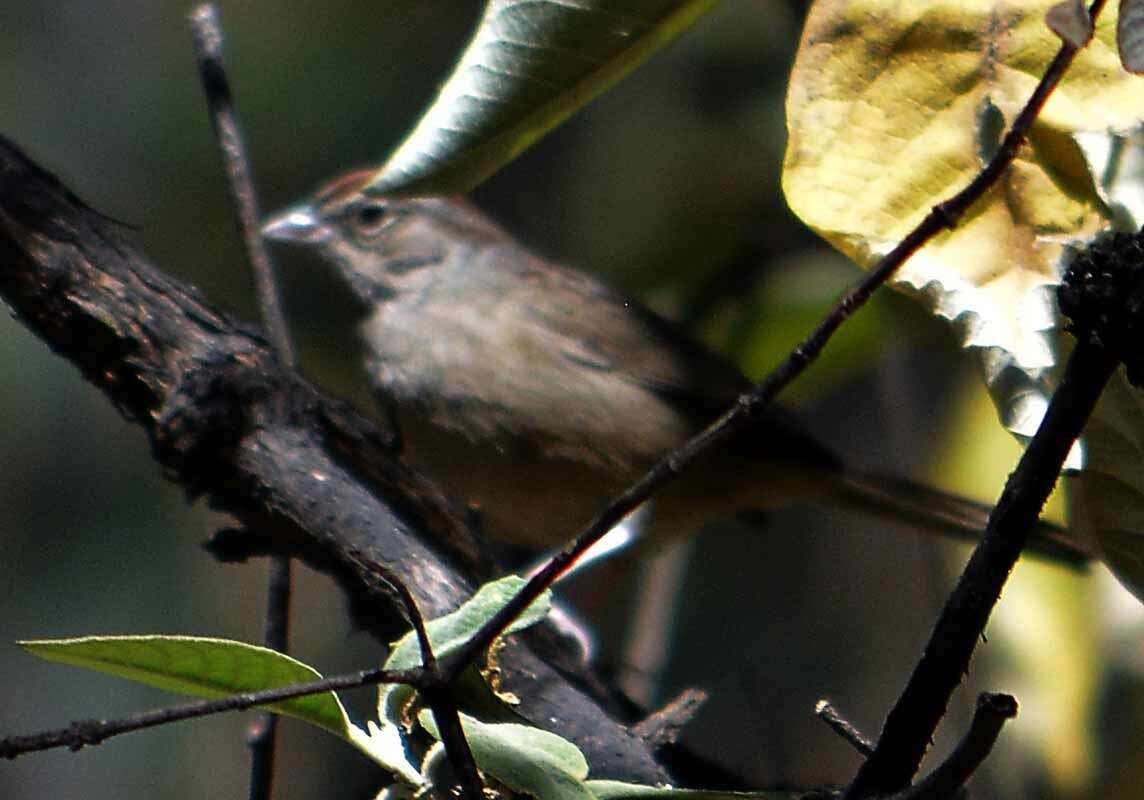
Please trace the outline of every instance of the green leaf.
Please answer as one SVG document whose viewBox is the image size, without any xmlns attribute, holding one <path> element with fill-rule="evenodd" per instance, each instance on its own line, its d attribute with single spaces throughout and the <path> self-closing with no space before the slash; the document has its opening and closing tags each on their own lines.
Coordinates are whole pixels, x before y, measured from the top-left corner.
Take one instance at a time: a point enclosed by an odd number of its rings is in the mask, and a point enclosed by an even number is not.
<svg viewBox="0 0 1144 800">
<path fill-rule="evenodd" d="M 93 670 L 174 692 L 205 698 L 214 698 L 318 680 L 322 676 L 311 667 L 290 657 L 266 648 L 230 640 L 188 636 L 135 635 L 131 636 L 94 636 L 70 639 L 25 641 L 18 643 L 29 653 L 48 660 Z M 299 718 L 346 738 L 351 724 L 341 703 L 332 691 L 268 705 L 267 709 Z"/>
<path fill-rule="evenodd" d="M 379 193 L 430 194 L 465 192 L 480 183 L 589 101 L 607 89 L 688 27 L 718 0 L 490 0 L 473 38 L 426 114 L 374 178 L 369 190 Z"/>
<path fill-rule="evenodd" d="M 405 745 L 405 739 L 400 728 L 384 719 L 380 724 L 368 720 L 366 730 L 352 726 L 349 741 L 397 777 L 402 784 L 396 783 L 391 786 L 397 787 L 403 784 L 409 787 L 418 787 L 422 785 L 421 775 L 415 764 L 409 760 Z"/>
<path fill-rule="evenodd" d="M 435 657 L 441 658 L 456 650 L 514 597 L 527 582 L 518 576 L 508 576 L 482 586 L 476 594 L 455 611 L 430 621 L 426 625 Z M 385 665 L 389 669 L 408 669 L 421 666 L 420 648 L 413 632 L 409 632 L 396 643 Z M 506 633 L 512 633 L 537 623 L 547 615 L 551 604 L 550 593 L 546 591 L 508 627 Z"/>
<path fill-rule="evenodd" d="M 169 691 L 209 699 L 320 680 L 322 676 L 311 667 L 288 656 L 266 648 L 235 641 L 204 637 L 144 635 L 140 636 L 105 636 L 19 642 L 27 652 L 42 658 L 109 674 Z M 406 782 L 420 784 L 419 772 L 408 759 L 398 732 L 370 723 L 367 731 L 353 725 L 335 692 L 326 692 L 267 705 L 266 709 L 293 716 L 338 735 Z"/>
<path fill-rule="evenodd" d="M 555 734 L 533 727 L 512 723 L 487 724 L 461 713 L 462 727 L 479 769 L 514 790 L 544 800 L 595 800 L 584 781 L 588 773 L 588 765 L 583 755 L 575 745 Z M 419 722 L 434 738 L 441 739 L 430 710 L 423 710 L 418 717 Z"/>
<path fill-rule="evenodd" d="M 728 792 L 682 789 L 667 787 L 658 787 L 607 780 L 592 780 L 585 783 L 597 800 L 792 800 L 805 796 L 806 792 L 778 791 L 744 792 Z"/>
<path fill-rule="evenodd" d="M 436 656 L 440 658 L 454 651 L 466 641 L 527 583 L 517 575 L 506 577 L 484 585 L 456 611 L 428 622 L 426 627 Z M 379 687 L 378 706 L 378 717 L 381 723 L 379 731 L 388 735 L 406 725 L 406 712 L 415 695 L 414 690 L 405 685 L 391 684 Z M 406 669 L 421 666 L 420 648 L 414 634 L 410 631 L 395 644 L 385 665 L 389 669 Z M 546 591 L 508 627 L 507 634 L 537 623 L 547 615 L 551 604 L 551 593 Z M 478 675 L 476 679 L 484 685 L 483 679 Z"/>
<path fill-rule="evenodd" d="M 441 658 L 459 648 L 489 619 L 508 603 L 527 582 L 517 576 L 506 577 L 484 585 L 456 611 L 427 622 L 426 627 L 436 658 Z M 405 757 L 404 745 L 405 715 L 416 693 L 410 686 L 396 684 L 379 686 L 378 705 L 378 723 L 368 722 L 369 738 L 375 747 L 384 748 L 390 768 L 409 784 L 420 785 L 423 781 L 421 773 Z M 388 670 L 411 669 L 422 665 L 420 646 L 414 633 L 410 631 L 394 644 L 385 665 Z M 517 631 L 539 622 L 548 614 L 552 596 L 546 591 L 512 622 L 505 633 Z M 395 757 L 399 751 L 403 758 L 399 763 Z"/>
</svg>

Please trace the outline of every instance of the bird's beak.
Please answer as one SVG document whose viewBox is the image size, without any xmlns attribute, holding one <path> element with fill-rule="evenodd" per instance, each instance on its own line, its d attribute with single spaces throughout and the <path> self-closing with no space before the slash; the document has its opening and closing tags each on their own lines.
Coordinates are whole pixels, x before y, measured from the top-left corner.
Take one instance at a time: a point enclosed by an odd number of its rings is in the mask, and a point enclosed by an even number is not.
<svg viewBox="0 0 1144 800">
<path fill-rule="evenodd" d="M 262 235 L 269 240 L 309 244 L 320 242 L 325 238 L 328 232 L 317 216 L 312 206 L 308 204 L 300 204 L 286 209 L 269 217 L 263 224 L 261 230 Z"/>
</svg>

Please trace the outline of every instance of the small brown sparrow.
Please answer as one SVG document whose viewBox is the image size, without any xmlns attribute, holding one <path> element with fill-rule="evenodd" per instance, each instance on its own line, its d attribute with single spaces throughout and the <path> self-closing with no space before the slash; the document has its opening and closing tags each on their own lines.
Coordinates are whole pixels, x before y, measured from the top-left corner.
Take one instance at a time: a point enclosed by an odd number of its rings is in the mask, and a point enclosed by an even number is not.
<svg viewBox="0 0 1144 800">
<path fill-rule="evenodd" d="M 332 263 L 369 310 L 360 330 L 368 350 L 368 376 L 382 399 L 394 406 L 412 461 L 477 509 L 484 533 L 493 540 L 536 549 L 560 545 L 661 457 L 706 426 L 751 386 L 736 367 L 630 298 L 581 273 L 551 263 L 529 251 L 463 199 L 372 197 L 361 192 L 371 173 L 362 170 L 335 178 L 309 199 L 267 220 L 262 232 L 270 239 L 306 244 Z M 907 481 L 852 470 L 779 408 L 731 443 L 706 455 L 655 499 L 654 515 L 645 535 L 652 540 L 693 533 L 709 520 L 801 502 L 819 502 L 859 508 L 931 530 L 977 537 L 986 525 L 988 507 Z M 1085 555 L 1065 532 L 1043 525 L 1036 538 L 1041 548 L 1071 559 Z"/>
</svg>

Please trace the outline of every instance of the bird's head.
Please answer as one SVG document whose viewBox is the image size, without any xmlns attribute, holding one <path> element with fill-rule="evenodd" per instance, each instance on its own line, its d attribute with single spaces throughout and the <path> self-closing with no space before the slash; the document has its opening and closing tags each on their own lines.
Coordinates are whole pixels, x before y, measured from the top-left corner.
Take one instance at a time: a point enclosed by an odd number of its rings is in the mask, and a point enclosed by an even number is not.
<svg viewBox="0 0 1144 800">
<path fill-rule="evenodd" d="M 268 218 L 261 229 L 267 239 L 309 246 L 334 263 L 349 281 L 353 289 L 367 301 L 377 301 L 423 280 L 425 273 L 483 242 L 504 237 L 501 231 L 462 198 L 375 196 L 364 191 L 374 173 L 370 170 L 356 170 L 333 179 L 308 198 Z"/>
</svg>

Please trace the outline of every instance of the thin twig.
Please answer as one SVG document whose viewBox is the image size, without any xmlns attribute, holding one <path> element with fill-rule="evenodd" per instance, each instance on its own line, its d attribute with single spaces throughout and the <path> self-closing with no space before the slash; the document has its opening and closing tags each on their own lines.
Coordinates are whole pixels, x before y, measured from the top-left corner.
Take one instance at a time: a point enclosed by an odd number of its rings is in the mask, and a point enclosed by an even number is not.
<svg viewBox="0 0 1144 800">
<path fill-rule="evenodd" d="M 652 743 L 658 748 L 675 744 L 679 739 L 682 731 L 695 717 L 706 703 L 709 697 L 706 691 L 695 688 L 687 688 L 657 710 L 650 714 L 630 729 L 633 734 Z"/>
<path fill-rule="evenodd" d="M 484 786 L 473 755 L 464 732 L 455 700 L 448 685 L 435 685 L 421 690 L 421 696 L 429 707 L 436 723 L 446 754 L 458 780 L 463 800 L 484 800 Z"/>
<path fill-rule="evenodd" d="M 372 564 L 370 569 L 381 578 L 398 600 L 418 642 L 423 666 L 430 678 L 438 672 L 438 663 L 434 653 L 426 624 L 414 597 L 405 584 L 393 571 L 380 564 Z"/>
<path fill-rule="evenodd" d="M 454 675 L 485 650 L 532 602 L 597 541 L 628 514 L 669 483 L 704 453 L 733 436 L 762 414 L 779 393 L 796 378 L 817 358 L 837 329 L 871 297 L 875 290 L 887 281 L 902 264 L 942 230 L 954 228 L 966 211 L 994 185 L 1018 154 L 1033 123 L 1075 55 L 1076 49 L 1066 43 L 1045 71 L 1045 75 L 1014 122 L 992 158 L 962 191 L 935 206 L 904 239 L 876 264 L 867 275 L 846 292 L 816 328 L 778 366 L 715 422 L 654 465 L 642 478 L 617 497 L 569 545 L 532 576 L 528 583 L 450 659 L 447 671 Z M 1095 0 L 1091 18 L 1095 19 L 1105 0 Z"/>
<path fill-rule="evenodd" d="M 202 700 L 142 713 L 115 720 L 89 720 L 72 722 L 67 728 L 25 736 L 0 738 L 0 758 L 12 759 L 27 753 L 63 747 L 76 751 L 86 746 L 96 745 L 113 736 L 193 718 L 231 711 L 236 711 L 330 691 L 384 683 L 400 683 L 419 688 L 425 685 L 425 673 L 422 669 L 402 670 L 371 669 L 355 673 L 325 678 L 321 680 L 254 692 L 243 693 L 212 700 Z"/>
<path fill-rule="evenodd" d="M 287 652 L 289 643 L 289 622 L 290 616 L 292 572 L 291 559 L 283 556 L 275 556 L 270 559 L 267 592 L 267 606 L 264 623 L 264 643 L 268 648 L 281 652 Z M 247 746 L 251 754 L 251 775 L 248 800 L 271 800 L 276 751 L 277 714 L 266 713 L 253 723 L 247 734 Z"/>
<path fill-rule="evenodd" d="M 193 32 L 199 69 L 209 114 L 223 161 L 240 234 L 253 275 L 261 316 L 275 353 L 284 366 L 294 368 L 296 360 L 271 263 L 260 233 L 260 217 L 247 154 L 240 133 L 231 92 L 222 59 L 222 32 L 216 7 L 210 3 L 195 7 L 189 18 Z M 290 558 L 277 556 L 271 559 L 264 641 L 267 647 L 282 652 L 288 651 L 292 572 Z M 274 715 L 268 714 L 250 732 L 248 739 L 252 760 L 250 800 L 269 800 L 272 792 L 276 721 Z"/>
<path fill-rule="evenodd" d="M 247 156 L 234 109 L 233 98 L 222 60 L 222 33 L 216 7 L 212 4 L 204 4 L 195 8 L 189 16 L 196 47 L 196 55 L 209 115 L 218 140 L 241 238 L 253 272 L 260 313 L 273 347 L 284 366 L 295 367 L 295 356 L 270 260 L 260 232 L 260 215 Z"/>
<path fill-rule="evenodd" d="M 946 760 L 924 779 L 901 794 L 898 800 L 940 800 L 951 797 L 968 781 L 991 752 L 1004 724 L 1017 716 L 1018 703 L 1012 696 L 1005 694 L 982 693 L 978 699 L 976 711 L 966 734 Z"/>
<path fill-rule="evenodd" d="M 873 751 L 874 743 L 862 734 L 854 725 L 844 718 L 830 702 L 824 699 L 816 703 L 815 714 L 836 733 L 855 748 L 861 755 L 868 757 Z"/>
<path fill-rule="evenodd" d="M 1113 356 L 1090 341 L 1081 341 L 1073 352 L 1041 425 L 1009 480 L 990 518 L 983 540 L 979 543 L 941 614 L 922 657 L 897 703 L 889 714 L 875 750 L 862 765 L 846 793 L 847 800 L 901 791 L 914 776 L 952 695 L 968 668 L 971 655 L 984 631 L 989 616 L 1043 506 L 1056 481 L 1066 457 L 1118 362 Z M 1048 68 L 1025 109 L 1021 112 L 998 152 L 1015 154 L 1022 138 L 1075 56 L 1078 48 L 1066 41 Z M 968 188 L 985 187 L 985 175 L 1000 176 L 992 161 Z M 1094 22 L 1105 2 L 1096 0 L 1089 9 Z"/>
<path fill-rule="evenodd" d="M 453 690 L 454 681 L 444 674 L 434 653 L 424 618 L 407 586 L 396 574 L 379 564 L 373 568 L 397 597 L 418 641 L 426 679 L 420 693 L 434 716 L 445 752 L 458 779 L 463 800 L 483 800 L 484 788 L 476 762 L 463 730 Z"/>
<path fill-rule="evenodd" d="M 1043 506 L 1056 483 L 1065 459 L 1118 362 L 1092 341 L 1080 341 L 1073 352 L 1040 427 L 1011 476 L 990 519 L 983 540 L 979 543 L 941 614 L 922 657 L 897 703 L 889 714 L 875 750 L 861 766 L 845 797 L 853 799 L 901 791 L 915 774 L 952 694 L 967 672 L 971 655 L 982 635 L 989 616 Z"/>
<path fill-rule="evenodd" d="M 270 800 L 273 794 L 276 754 L 276 737 L 278 725 L 277 713 L 265 712 L 249 727 L 246 736 L 247 747 L 251 755 L 251 764 L 248 794 L 248 800 Z"/>
</svg>

